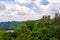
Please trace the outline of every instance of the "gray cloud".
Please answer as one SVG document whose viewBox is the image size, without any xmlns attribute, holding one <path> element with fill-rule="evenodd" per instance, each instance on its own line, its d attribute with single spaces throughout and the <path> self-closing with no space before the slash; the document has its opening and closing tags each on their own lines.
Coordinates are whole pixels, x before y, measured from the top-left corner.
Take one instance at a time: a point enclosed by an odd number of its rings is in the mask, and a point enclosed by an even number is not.
<svg viewBox="0 0 60 40">
<path fill-rule="evenodd" d="M 5 5 L 0 3 L 0 10 L 5 10 L 6 6 Z"/>
</svg>

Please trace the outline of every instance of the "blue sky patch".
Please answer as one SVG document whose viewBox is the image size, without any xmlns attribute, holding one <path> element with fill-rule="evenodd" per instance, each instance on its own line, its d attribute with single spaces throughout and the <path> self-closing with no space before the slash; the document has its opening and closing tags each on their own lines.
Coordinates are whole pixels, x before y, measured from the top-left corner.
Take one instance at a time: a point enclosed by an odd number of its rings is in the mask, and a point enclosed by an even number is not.
<svg viewBox="0 0 60 40">
<path fill-rule="evenodd" d="M 48 5 L 50 3 L 46 0 L 42 0 L 40 3 L 43 5 Z"/>
</svg>

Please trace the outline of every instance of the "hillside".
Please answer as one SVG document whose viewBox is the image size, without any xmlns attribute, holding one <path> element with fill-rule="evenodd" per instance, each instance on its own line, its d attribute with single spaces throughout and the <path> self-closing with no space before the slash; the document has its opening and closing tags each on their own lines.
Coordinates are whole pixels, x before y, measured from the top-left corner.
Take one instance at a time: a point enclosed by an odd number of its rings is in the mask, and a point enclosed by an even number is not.
<svg viewBox="0 0 60 40">
<path fill-rule="evenodd" d="M 10 25 L 12 27 L 14 28 L 14 30 L 7 30 L 7 31 L 6 30 L 0 30 L 0 40 L 60 40 L 60 15 L 59 14 L 55 14 L 55 17 L 54 18 L 50 18 L 50 16 L 43 16 L 41 19 L 33 21 L 31 20 L 31 21 L 17 22 L 17 23 L 15 22 L 10 23 L 10 22 L 4 23 L 3 24 L 9 24 L 8 26 Z M 15 23 L 18 25 L 14 27 L 14 26 L 12 26 L 13 23 L 15 25 Z M 18 23 L 18 24 L 17 23 Z M 1 24 L 0 24 L 1 25 Z M 2 27 L 3 27 L 3 26 Z M 16 28 L 15 28 L 16 27 Z"/>
</svg>

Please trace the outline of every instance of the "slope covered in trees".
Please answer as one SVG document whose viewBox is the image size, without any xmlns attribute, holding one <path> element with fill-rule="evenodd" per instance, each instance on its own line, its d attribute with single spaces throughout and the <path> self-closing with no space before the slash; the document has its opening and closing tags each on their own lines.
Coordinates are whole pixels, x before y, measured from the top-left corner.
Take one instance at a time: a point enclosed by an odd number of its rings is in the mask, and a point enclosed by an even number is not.
<svg viewBox="0 0 60 40">
<path fill-rule="evenodd" d="M 50 18 L 50 16 L 44 16 L 40 19 L 35 21 L 29 21 L 21 22 L 17 24 L 17 29 L 16 27 L 13 31 L 15 32 L 7 32 L 3 30 L 0 31 L 0 40 L 60 40 L 60 15 L 58 14 L 56 14 L 54 18 Z M 12 27 L 13 27 L 13 26 L 12 25 Z"/>
</svg>

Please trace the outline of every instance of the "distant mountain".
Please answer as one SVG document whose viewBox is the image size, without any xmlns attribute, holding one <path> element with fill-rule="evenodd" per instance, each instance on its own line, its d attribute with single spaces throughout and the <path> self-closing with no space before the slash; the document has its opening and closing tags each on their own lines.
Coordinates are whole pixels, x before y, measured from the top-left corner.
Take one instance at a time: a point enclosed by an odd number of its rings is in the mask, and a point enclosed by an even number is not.
<svg viewBox="0 0 60 40">
<path fill-rule="evenodd" d="M 7 21 L 9 22 L 0 22 L 0 30 L 9 30 L 13 29 L 17 27 L 18 22 L 13 21 L 11 22 Z"/>
</svg>

